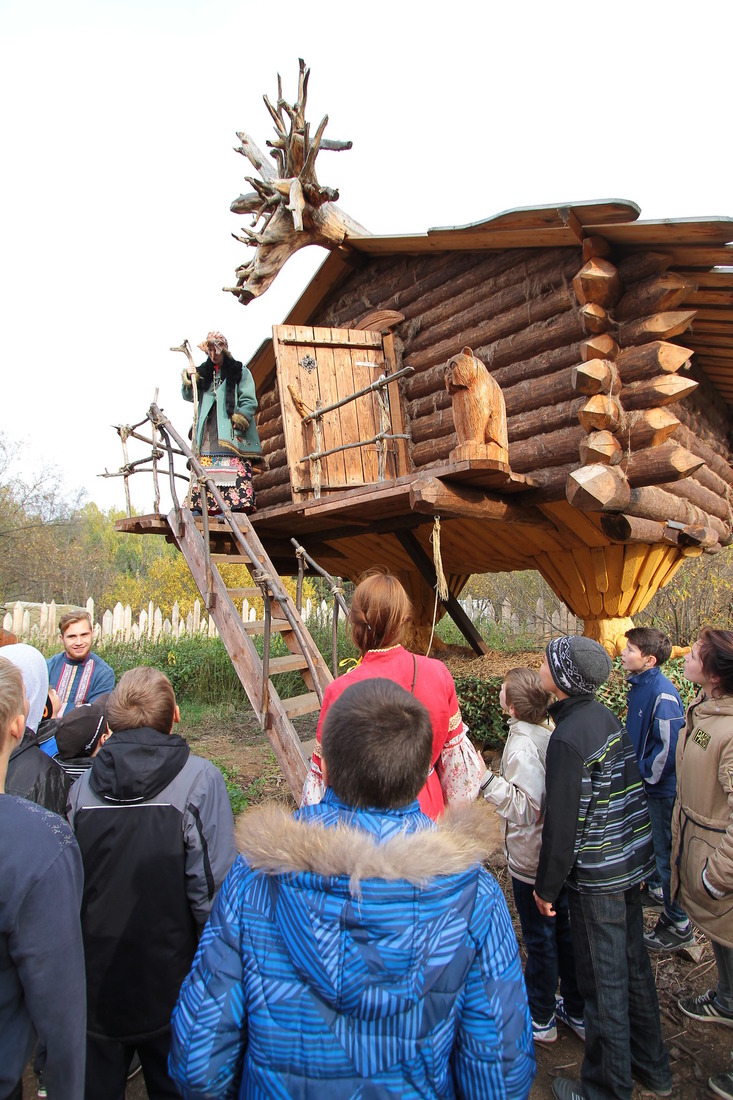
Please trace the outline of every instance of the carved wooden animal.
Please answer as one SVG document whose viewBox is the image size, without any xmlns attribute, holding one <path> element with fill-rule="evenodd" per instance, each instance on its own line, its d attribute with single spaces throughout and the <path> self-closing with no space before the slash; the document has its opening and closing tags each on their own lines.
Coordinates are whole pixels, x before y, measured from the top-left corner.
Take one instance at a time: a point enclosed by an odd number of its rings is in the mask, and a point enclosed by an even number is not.
<svg viewBox="0 0 733 1100">
<path fill-rule="evenodd" d="M 445 372 L 446 388 L 451 395 L 455 428 L 459 445 L 450 455 L 451 460 L 489 458 L 508 464 L 508 445 L 505 402 L 501 389 L 482 362 L 474 356 L 471 348 L 465 346 L 462 352 L 449 360 Z"/>
</svg>

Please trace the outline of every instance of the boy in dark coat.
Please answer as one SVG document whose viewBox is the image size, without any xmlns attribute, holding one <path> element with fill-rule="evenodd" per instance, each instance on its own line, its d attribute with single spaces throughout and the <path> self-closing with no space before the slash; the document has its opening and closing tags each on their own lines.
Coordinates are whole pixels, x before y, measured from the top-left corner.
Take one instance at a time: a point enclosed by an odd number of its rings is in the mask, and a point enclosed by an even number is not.
<svg viewBox="0 0 733 1100">
<path fill-rule="evenodd" d="M 634 749 L 615 715 L 594 698 L 595 691 L 608 679 L 613 663 L 603 647 L 589 638 L 565 636 L 550 641 L 539 673 L 543 686 L 558 697 L 548 712 L 556 724 L 546 754 L 546 813 L 535 890 L 536 905 L 545 916 L 554 916 L 553 904 L 565 882 L 568 888 L 578 985 L 585 1002 L 585 1050 L 580 1083 L 564 1077 L 552 1082 L 556 1100 L 630 1100 L 634 1078 L 659 1095 L 671 1095 L 669 1056 L 663 1044 L 655 983 L 644 942 L 640 884 L 653 870 L 653 846 L 647 805 Z"/>
<path fill-rule="evenodd" d="M 219 771 L 208 761 L 192 755 L 185 741 L 172 731 L 180 716 L 171 684 L 163 673 L 147 667 L 125 672 L 104 708 L 113 735 L 97 754 L 92 770 L 85 772 L 71 790 L 69 814 L 84 860 L 84 893 L 82 914 L 88 997 L 86 1100 L 115 1100 L 122 1097 L 132 1055 L 138 1051 L 149 1095 L 158 1098 L 179 1096 L 166 1071 L 171 1013 L 181 984 L 189 968 L 215 896 L 235 857 L 233 820 L 225 783 Z"/>
<path fill-rule="evenodd" d="M 13 1100 L 22 1096 L 22 1073 L 38 1037 L 46 1052 L 44 1079 L 50 1096 L 57 1100 L 80 1100 L 84 1085 L 84 1041 L 86 1013 L 83 954 L 79 913 L 82 891 L 82 859 L 70 828 L 59 816 L 23 799 L 5 793 L 5 778 L 12 749 L 22 741 L 29 707 L 20 670 L 0 657 L 0 849 L 2 853 L 2 886 L 0 890 L 0 1096 Z"/>
</svg>

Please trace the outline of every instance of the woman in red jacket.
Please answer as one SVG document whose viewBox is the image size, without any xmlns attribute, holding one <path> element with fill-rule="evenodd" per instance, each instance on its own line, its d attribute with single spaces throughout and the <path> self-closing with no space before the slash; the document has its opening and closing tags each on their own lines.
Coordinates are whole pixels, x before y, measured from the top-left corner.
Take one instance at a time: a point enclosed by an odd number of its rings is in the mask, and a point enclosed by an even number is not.
<svg viewBox="0 0 733 1100">
<path fill-rule="evenodd" d="M 362 680 L 377 677 L 392 680 L 415 695 L 429 710 L 433 729 L 433 741 L 431 767 L 427 780 L 418 797 L 421 810 L 433 819 L 438 818 L 448 803 L 472 801 L 477 795 L 484 765 L 467 736 L 467 730 L 462 719 L 452 676 L 442 661 L 413 654 L 400 644 L 400 637 L 412 610 L 408 595 L 398 579 L 386 572 L 368 575 L 356 586 L 348 619 L 351 635 L 362 656 L 358 665 L 326 687 L 317 730 L 317 741 L 304 787 L 301 805 L 319 803 L 324 791 L 320 745 L 323 722 L 330 706 L 349 685 Z"/>
</svg>

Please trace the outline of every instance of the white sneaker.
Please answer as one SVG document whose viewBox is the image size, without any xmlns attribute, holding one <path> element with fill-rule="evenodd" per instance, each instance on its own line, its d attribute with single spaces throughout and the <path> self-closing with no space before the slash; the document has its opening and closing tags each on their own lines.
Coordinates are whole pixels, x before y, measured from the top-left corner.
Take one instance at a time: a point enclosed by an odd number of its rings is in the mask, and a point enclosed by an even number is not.
<svg viewBox="0 0 733 1100">
<path fill-rule="evenodd" d="M 546 1024 L 539 1024 L 533 1018 L 532 1023 L 532 1029 L 534 1041 L 541 1043 L 554 1043 L 557 1039 L 557 1029 L 554 1014 Z"/>
</svg>

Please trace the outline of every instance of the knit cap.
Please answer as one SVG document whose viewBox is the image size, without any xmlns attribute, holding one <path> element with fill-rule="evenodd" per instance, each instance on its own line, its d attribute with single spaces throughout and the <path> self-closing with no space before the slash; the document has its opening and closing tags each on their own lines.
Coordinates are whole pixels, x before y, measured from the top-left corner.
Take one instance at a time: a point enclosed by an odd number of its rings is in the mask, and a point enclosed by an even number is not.
<svg viewBox="0 0 733 1100">
<path fill-rule="evenodd" d="M 583 636 L 563 636 L 552 640 L 546 646 L 546 656 L 553 680 L 559 689 L 569 696 L 594 693 L 609 677 L 612 669 L 612 661 L 605 649 L 598 642 Z"/>
</svg>

